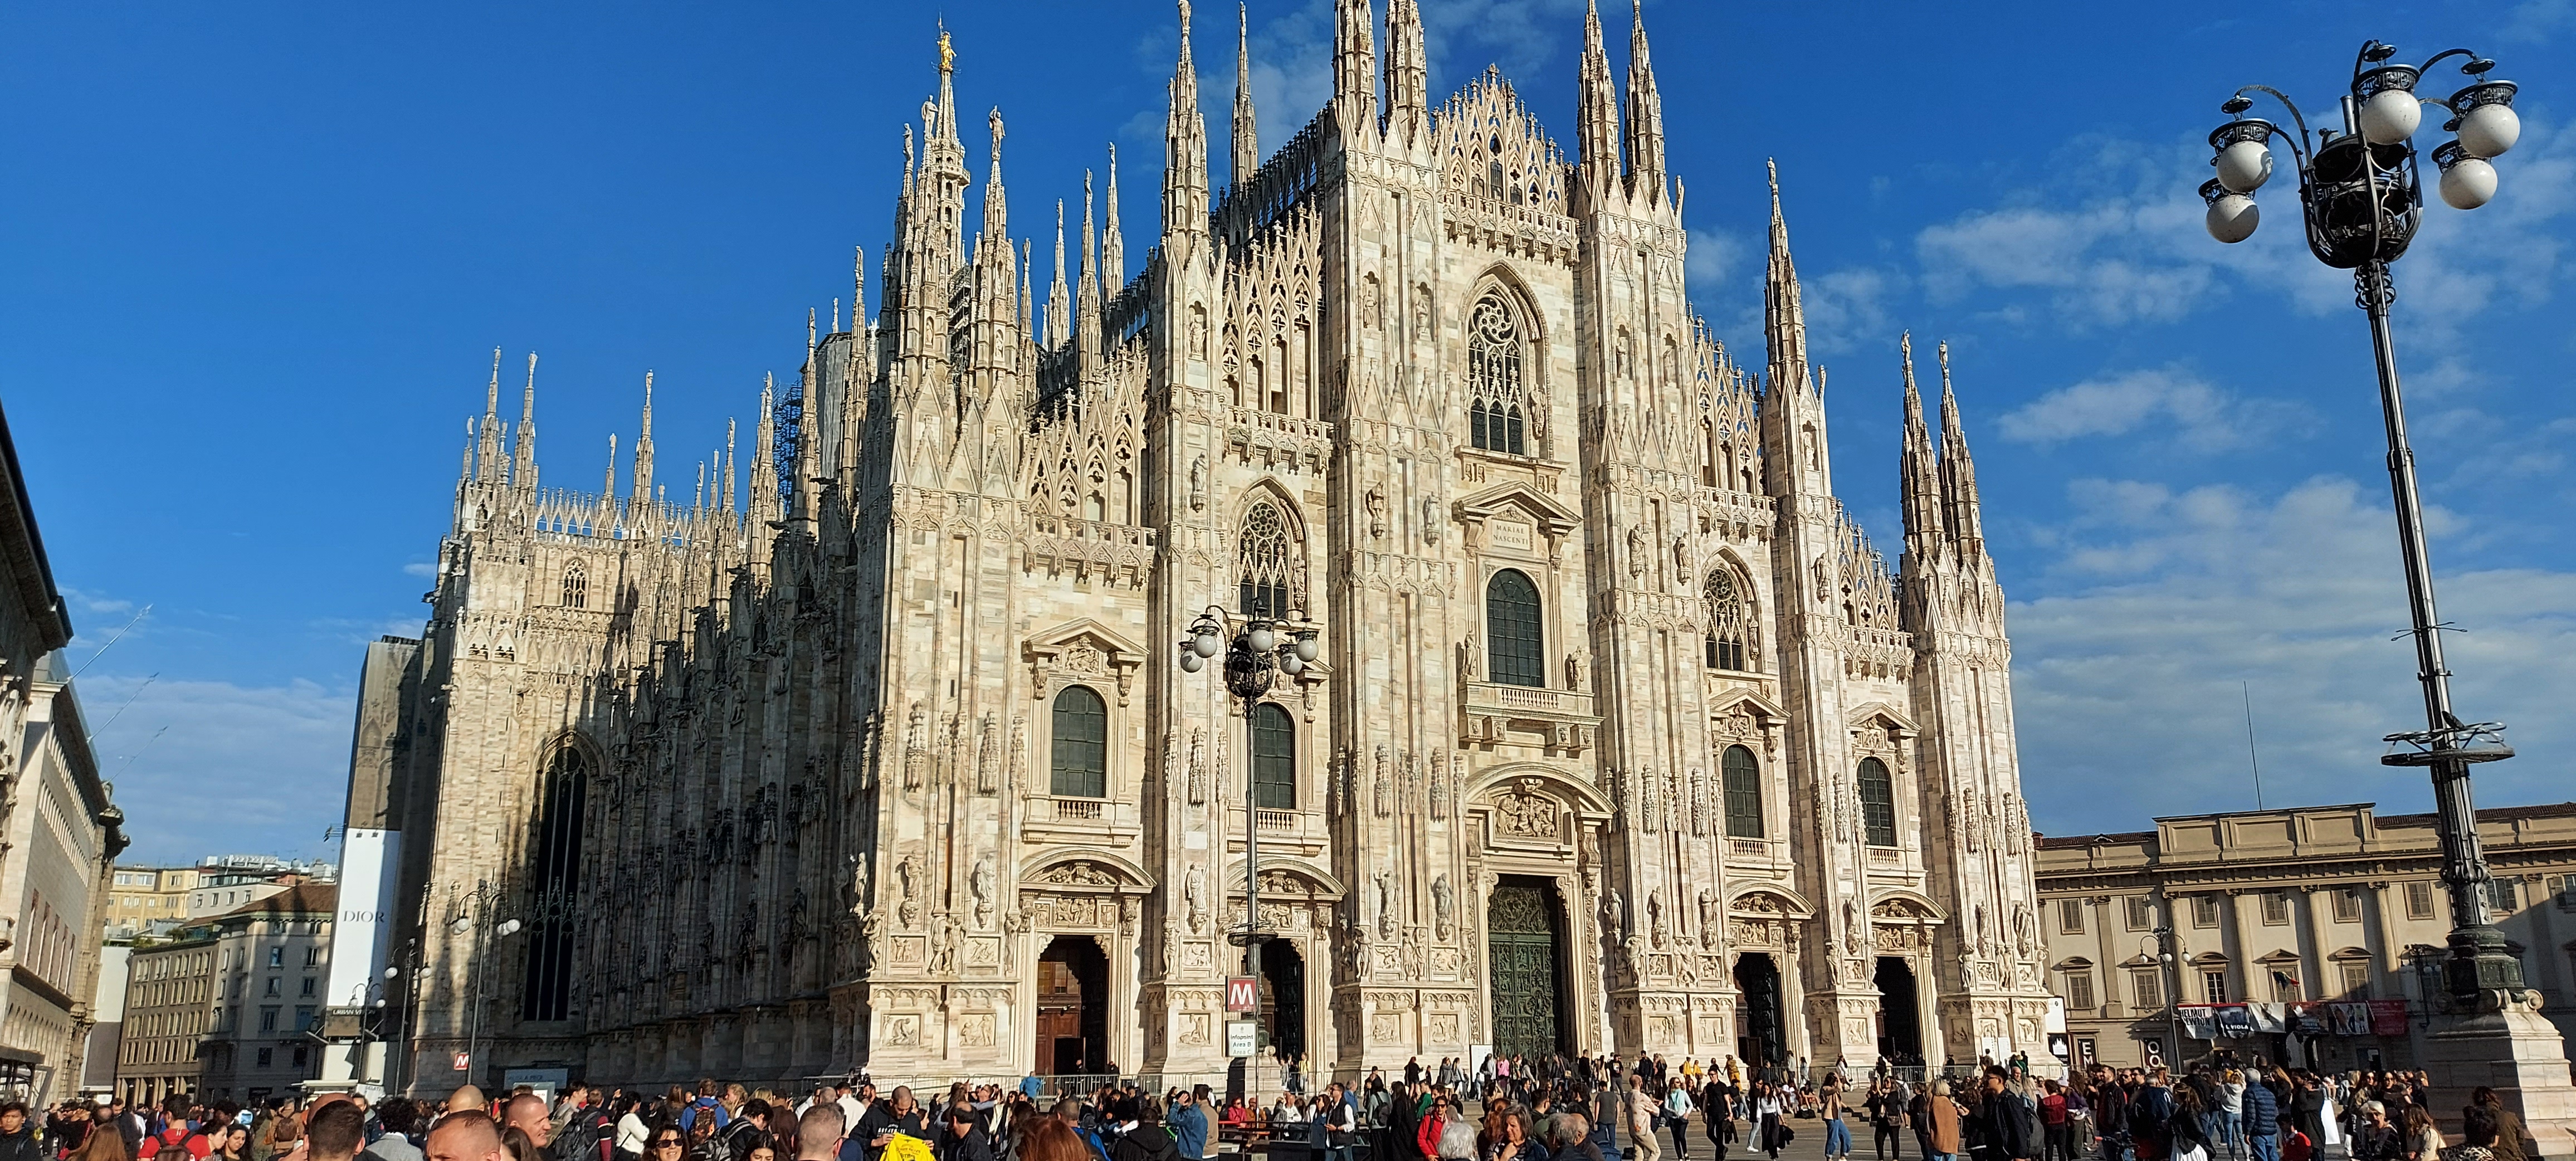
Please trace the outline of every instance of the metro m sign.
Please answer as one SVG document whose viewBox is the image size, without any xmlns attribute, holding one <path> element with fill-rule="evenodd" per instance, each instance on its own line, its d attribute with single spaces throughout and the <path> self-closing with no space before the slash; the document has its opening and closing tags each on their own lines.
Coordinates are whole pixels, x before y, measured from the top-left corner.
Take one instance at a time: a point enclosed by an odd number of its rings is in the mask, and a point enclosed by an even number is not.
<svg viewBox="0 0 2576 1161">
<path fill-rule="evenodd" d="M 1254 977 L 1228 977 L 1226 991 L 1226 1011 L 1230 1013 L 1252 1013 L 1258 1011 L 1258 980 Z"/>
</svg>

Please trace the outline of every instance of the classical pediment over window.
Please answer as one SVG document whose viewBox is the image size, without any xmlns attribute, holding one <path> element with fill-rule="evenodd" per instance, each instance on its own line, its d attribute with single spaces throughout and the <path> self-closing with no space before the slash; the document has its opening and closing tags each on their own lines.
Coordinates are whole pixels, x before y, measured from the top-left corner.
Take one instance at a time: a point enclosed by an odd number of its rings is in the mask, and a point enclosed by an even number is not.
<svg viewBox="0 0 2576 1161">
<path fill-rule="evenodd" d="M 1127 702 L 1134 676 L 1147 659 L 1144 650 L 1093 619 L 1084 618 L 1029 637 L 1023 647 L 1024 656 L 1032 670 L 1032 697 L 1043 701 L 1060 682 L 1106 683 L 1113 686 L 1119 705 Z"/>
</svg>

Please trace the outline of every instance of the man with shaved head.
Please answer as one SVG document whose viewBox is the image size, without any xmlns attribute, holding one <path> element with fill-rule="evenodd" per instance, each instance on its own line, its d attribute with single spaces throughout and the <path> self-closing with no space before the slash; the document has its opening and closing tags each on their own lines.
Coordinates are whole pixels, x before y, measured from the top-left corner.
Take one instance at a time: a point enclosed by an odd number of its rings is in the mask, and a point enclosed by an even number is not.
<svg viewBox="0 0 2576 1161">
<path fill-rule="evenodd" d="M 452 1112 L 440 1120 L 428 1135 L 426 1153 L 430 1161 L 509 1161 L 498 1125 L 487 1115 L 479 1110 L 469 1109 Z"/>
<path fill-rule="evenodd" d="M 506 1104 L 504 1111 L 504 1128 L 523 1131 L 538 1149 L 544 1150 L 551 1144 L 553 1121 L 545 1099 L 530 1092 L 512 1097 Z"/>
<path fill-rule="evenodd" d="M 836 1102 L 819 1101 L 806 1110 L 798 1119 L 798 1161 L 837 1161 L 841 1142 L 846 1129 L 843 1115 Z"/>
<path fill-rule="evenodd" d="M 364 1143 L 366 1112 L 362 1105 L 345 1097 L 339 1100 L 319 1102 L 306 1116 L 305 1155 L 308 1161 L 351 1161 Z"/>
<path fill-rule="evenodd" d="M 452 1092 L 445 1106 L 446 1112 L 453 1113 L 471 1111 L 480 1113 L 485 1112 L 488 1101 L 485 1095 L 479 1087 L 470 1083 L 460 1087 Z"/>
</svg>

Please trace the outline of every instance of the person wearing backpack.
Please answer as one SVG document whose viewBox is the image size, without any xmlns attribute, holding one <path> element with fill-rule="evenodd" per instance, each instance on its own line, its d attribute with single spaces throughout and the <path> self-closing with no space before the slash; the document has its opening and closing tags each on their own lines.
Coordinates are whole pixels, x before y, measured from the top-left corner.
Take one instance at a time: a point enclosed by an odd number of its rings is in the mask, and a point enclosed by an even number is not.
<svg viewBox="0 0 2576 1161">
<path fill-rule="evenodd" d="M 172 1161 L 205 1161 L 212 1152 L 212 1144 L 197 1128 L 191 1117 L 195 1110 L 186 1096 L 174 1095 L 164 1102 L 165 1128 L 143 1139 L 137 1151 L 137 1157 L 146 1161 L 169 1154 Z"/>
</svg>

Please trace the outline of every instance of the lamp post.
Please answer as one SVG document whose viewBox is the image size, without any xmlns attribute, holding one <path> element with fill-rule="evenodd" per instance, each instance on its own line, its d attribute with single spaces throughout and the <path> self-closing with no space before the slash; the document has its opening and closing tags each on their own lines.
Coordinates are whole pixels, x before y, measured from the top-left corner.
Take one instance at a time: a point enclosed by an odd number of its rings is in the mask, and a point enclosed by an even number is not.
<svg viewBox="0 0 2576 1161">
<path fill-rule="evenodd" d="M 477 1059 L 480 1019 L 486 1002 L 482 961 L 488 938 L 497 939 L 514 934 L 523 927 L 517 918 L 494 919 L 492 912 L 504 893 L 486 880 L 479 879 L 476 888 L 465 897 L 466 906 L 448 927 L 452 935 L 474 934 L 474 942 L 469 952 L 469 1032 L 466 1056 L 468 1068 L 467 1083 L 472 1083 L 480 1063 Z"/>
<path fill-rule="evenodd" d="M 2427 728 L 2388 735 L 2384 765 L 2429 768 L 2435 795 L 2445 883 L 2453 921 L 2444 973 L 2446 1002 L 2457 1013 L 2493 1012 L 2521 1004 L 2522 969 L 2487 913 L 2488 880 L 2470 792 L 2469 766 L 2511 757 L 2497 722 L 2465 722 L 2453 712 L 2412 453 L 2407 437 L 2388 314 L 2396 296 L 2388 269 L 2413 240 L 2422 212 L 2414 136 L 2428 102 L 2446 108 L 2454 139 L 2432 150 L 2443 200 L 2456 209 L 2476 209 L 2494 196 L 2497 177 L 2490 160 L 2512 149 L 2520 132 L 2512 82 L 2488 79 L 2495 62 L 2465 49 L 2450 49 L 2418 65 L 2390 64 L 2396 48 L 2373 39 L 2357 55 L 2348 94 L 2340 98 L 2343 128 L 2325 128 L 2312 139 L 2302 113 L 2282 92 L 2259 84 L 2239 89 L 2221 108 L 2233 118 L 2211 134 L 2217 177 L 2202 186 L 2208 231 L 2223 244 L 2243 241 L 2259 224 L 2252 194 L 2272 175 L 2274 139 L 2291 147 L 2309 248 L 2325 265 L 2355 271 L 2356 305 L 2367 312 L 2377 368 L 2390 475 Z M 2460 56 L 2467 84 L 2439 103 L 2419 96 L 2415 89 L 2433 65 Z M 2287 108 L 2297 133 L 2246 115 L 2258 92 Z"/>
<path fill-rule="evenodd" d="M 2168 1015 L 2167 1067 L 2178 1065 L 2182 1058 L 2179 1007 L 2181 1001 L 2180 968 L 2174 948 L 2175 930 L 2168 915 L 2168 922 L 2152 927 L 2148 939 L 2141 939 L 2140 951 L 2143 956 L 2149 938 L 2156 944 L 2155 960 L 2158 964 L 2159 979 L 2166 991 L 2166 1007 Z"/>
<path fill-rule="evenodd" d="M 1258 908 L 1258 854 L 1259 806 L 1252 741 L 1253 715 L 1260 700 L 1282 675 L 1295 677 L 1320 655 L 1319 630 L 1296 616 L 1274 617 L 1257 610 L 1234 622 L 1221 606 L 1205 608 L 1178 644 L 1180 666 L 1186 673 L 1196 673 L 1223 653 L 1223 678 L 1227 692 L 1241 702 L 1247 745 L 1245 771 L 1246 850 L 1245 869 L 1246 921 L 1241 931 L 1228 933 L 1228 941 L 1244 947 L 1244 975 L 1258 977 L 1260 945 L 1277 933 L 1261 929 Z"/>
</svg>

